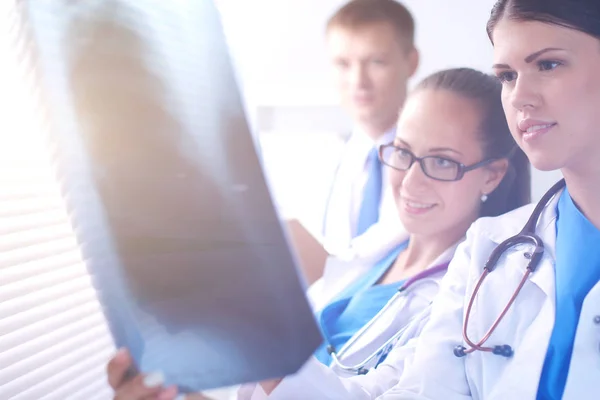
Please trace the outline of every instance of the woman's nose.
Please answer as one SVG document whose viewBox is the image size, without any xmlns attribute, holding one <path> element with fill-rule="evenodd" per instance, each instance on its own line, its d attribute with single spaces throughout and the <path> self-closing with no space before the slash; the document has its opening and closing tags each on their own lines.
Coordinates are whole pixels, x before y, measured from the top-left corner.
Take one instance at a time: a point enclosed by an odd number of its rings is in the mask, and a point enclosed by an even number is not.
<svg viewBox="0 0 600 400">
<path fill-rule="evenodd" d="M 402 180 L 402 186 L 408 189 L 416 189 L 426 185 L 429 179 L 422 169 L 422 167 L 418 161 L 415 161 L 408 170 L 404 172 L 404 176 Z"/>
<path fill-rule="evenodd" d="M 540 102 L 540 95 L 537 84 L 533 79 L 526 76 L 519 76 L 510 94 L 510 100 L 511 104 L 516 110 L 521 111 L 525 109 L 538 107 Z"/>
</svg>

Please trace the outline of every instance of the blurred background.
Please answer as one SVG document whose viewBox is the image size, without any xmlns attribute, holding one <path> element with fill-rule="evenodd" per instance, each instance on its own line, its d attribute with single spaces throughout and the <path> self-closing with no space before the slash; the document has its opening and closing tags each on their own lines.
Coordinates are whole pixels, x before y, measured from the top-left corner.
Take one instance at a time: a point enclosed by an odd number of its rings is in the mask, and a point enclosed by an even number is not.
<svg viewBox="0 0 600 400">
<path fill-rule="evenodd" d="M 217 0 L 222 12 L 223 23 L 231 45 L 232 54 L 236 58 L 244 92 L 261 141 L 267 170 L 272 178 L 277 197 L 284 208 L 294 208 L 309 183 L 327 178 L 322 174 L 323 168 L 332 168 L 335 158 L 327 151 L 323 151 L 336 135 L 347 135 L 351 130 L 350 120 L 340 107 L 329 73 L 329 67 L 324 38 L 324 26 L 330 15 L 345 2 L 341 0 Z M 413 85 L 434 71 L 446 68 L 465 66 L 491 72 L 492 48 L 485 32 L 485 26 L 494 0 L 427 0 L 402 0 L 416 19 L 416 44 L 421 56 L 420 66 L 411 81 Z M 536 201 L 561 175 L 557 172 L 542 172 L 533 170 L 532 200 Z M 288 145 L 298 150 L 289 153 L 282 149 Z M 305 163 L 307 153 L 311 155 L 311 163 Z M 312 177 L 309 181 L 304 173 L 308 170 Z"/>
<path fill-rule="evenodd" d="M 351 121 L 341 108 L 330 75 L 330 66 L 325 45 L 325 23 L 332 13 L 343 4 L 342 0 L 214 0 L 222 13 L 222 21 L 236 68 L 249 119 L 258 138 L 266 168 L 281 212 L 286 215 L 295 215 L 298 208 L 312 206 L 303 195 L 307 190 L 326 186 L 333 173 L 342 141 L 351 131 Z M 405 4 L 416 19 L 416 43 L 421 55 L 420 65 L 410 84 L 415 84 L 430 73 L 443 68 L 466 66 L 489 71 L 492 61 L 492 49 L 484 29 L 494 0 L 457 0 L 450 2 L 442 0 L 405 0 Z M 128 25 L 142 32 L 147 46 L 151 48 L 165 68 L 160 72 L 184 107 L 194 106 L 186 103 L 186 81 L 200 64 L 193 56 L 197 37 L 193 14 L 198 11 L 194 0 L 174 0 L 167 2 L 152 0 L 129 1 L 120 0 Z M 55 71 L 68 60 L 63 56 L 80 38 L 68 32 L 74 20 L 82 21 L 92 17 L 105 0 L 68 1 L 28 1 L 32 25 L 40 50 Z M 532 199 L 537 200 L 560 175 L 556 172 L 533 171 Z"/>
</svg>

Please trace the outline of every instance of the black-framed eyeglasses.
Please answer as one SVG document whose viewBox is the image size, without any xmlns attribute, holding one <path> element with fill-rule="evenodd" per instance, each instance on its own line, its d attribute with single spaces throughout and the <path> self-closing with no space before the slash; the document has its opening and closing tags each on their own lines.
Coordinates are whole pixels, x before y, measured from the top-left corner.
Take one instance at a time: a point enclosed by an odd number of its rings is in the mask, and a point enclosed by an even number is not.
<svg viewBox="0 0 600 400">
<path fill-rule="evenodd" d="M 432 179 L 442 181 L 456 181 L 462 179 L 466 172 L 482 167 L 496 161 L 496 159 L 487 159 L 468 166 L 445 157 L 437 156 L 433 156 L 417 157 L 408 149 L 397 146 L 392 143 L 381 145 L 379 149 L 379 157 L 382 163 L 394 169 L 401 171 L 406 171 L 410 169 L 414 162 L 418 162 L 424 174 Z"/>
</svg>

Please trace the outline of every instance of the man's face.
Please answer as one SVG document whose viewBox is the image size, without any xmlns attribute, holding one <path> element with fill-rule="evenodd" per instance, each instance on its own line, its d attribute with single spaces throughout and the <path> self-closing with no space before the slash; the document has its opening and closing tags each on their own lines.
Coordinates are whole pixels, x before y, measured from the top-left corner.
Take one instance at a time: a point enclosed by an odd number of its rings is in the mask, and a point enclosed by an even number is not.
<svg viewBox="0 0 600 400">
<path fill-rule="evenodd" d="M 334 26 L 329 29 L 327 37 L 330 54 L 334 70 L 335 81 L 344 106 L 351 114 L 354 120 L 362 125 L 378 127 L 388 127 L 394 124 L 405 98 L 407 82 L 416 69 L 418 56 L 415 49 L 402 42 L 396 30 L 388 23 L 375 23 L 356 28 Z"/>
</svg>

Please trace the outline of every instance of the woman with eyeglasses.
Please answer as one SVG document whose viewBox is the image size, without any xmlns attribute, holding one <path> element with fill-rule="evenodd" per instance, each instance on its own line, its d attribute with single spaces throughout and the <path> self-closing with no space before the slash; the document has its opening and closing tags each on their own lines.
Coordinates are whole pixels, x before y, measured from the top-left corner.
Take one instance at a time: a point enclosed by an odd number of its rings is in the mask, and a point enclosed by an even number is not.
<svg viewBox="0 0 600 400">
<path fill-rule="evenodd" d="M 409 95 L 400 117 L 395 142 L 380 147 L 380 159 L 391 171 L 391 183 L 401 221 L 410 235 L 407 240 L 343 287 L 326 306 L 318 310 L 316 316 L 325 340 L 315 354 L 296 375 L 279 380 L 244 386 L 239 391 L 239 399 L 302 399 L 341 398 L 356 399 L 376 397 L 396 384 L 402 372 L 405 358 L 413 348 L 406 344 L 418 335 L 427 318 L 427 312 L 458 244 L 464 240 L 465 232 L 478 217 L 500 215 L 529 202 L 530 185 L 529 164 L 512 139 L 503 113 L 500 96 L 501 85 L 496 78 L 471 69 L 463 68 L 442 71 L 427 77 Z M 126 353 L 119 353 L 108 366 L 109 380 L 119 400 L 155 398 L 168 399 L 175 397 L 176 388 L 163 389 L 156 380 L 154 387 L 144 387 L 142 377 L 125 380 L 124 374 L 131 360 Z M 323 278 L 325 288 L 328 279 L 339 280 L 341 275 L 326 269 Z"/>
</svg>

